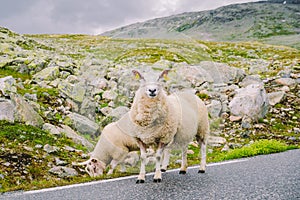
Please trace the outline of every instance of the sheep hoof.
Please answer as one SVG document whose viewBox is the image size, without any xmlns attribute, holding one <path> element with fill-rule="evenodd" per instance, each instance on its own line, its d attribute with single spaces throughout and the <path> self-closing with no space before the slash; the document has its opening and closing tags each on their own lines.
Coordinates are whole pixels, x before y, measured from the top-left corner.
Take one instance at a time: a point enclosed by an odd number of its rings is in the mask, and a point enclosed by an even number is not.
<svg viewBox="0 0 300 200">
<path fill-rule="evenodd" d="M 181 170 L 180 169 L 179 174 L 186 174 L 186 171 Z"/>
<path fill-rule="evenodd" d="M 143 183 L 145 182 L 145 180 L 139 179 L 136 181 L 136 184 Z"/>
<path fill-rule="evenodd" d="M 161 169 L 161 172 L 166 172 L 166 169 Z"/>
<path fill-rule="evenodd" d="M 198 173 L 205 173 L 205 170 L 199 170 Z"/>
<path fill-rule="evenodd" d="M 158 183 L 156 182 L 161 182 L 163 180 L 159 178 L 160 179 L 153 179 L 153 182 Z"/>
</svg>

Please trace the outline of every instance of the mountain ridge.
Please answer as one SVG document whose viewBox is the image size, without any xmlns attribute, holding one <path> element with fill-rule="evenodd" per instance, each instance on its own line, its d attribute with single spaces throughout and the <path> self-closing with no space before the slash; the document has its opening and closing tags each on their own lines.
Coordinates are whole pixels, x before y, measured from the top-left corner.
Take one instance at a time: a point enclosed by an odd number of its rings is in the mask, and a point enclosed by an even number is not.
<svg viewBox="0 0 300 200">
<path fill-rule="evenodd" d="M 273 1 L 263 1 L 229 5 L 210 10 L 195 12 L 187 12 L 170 16 L 148 20 L 144 22 L 140 22 L 126 26 L 110 31 L 102 33 L 101 35 L 116 38 L 144 38 L 167 39 L 179 39 L 186 38 L 199 40 L 222 41 L 258 41 L 278 45 L 285 45 L 300 49 L 300 16 L 299 7 L 300 1 L 295 0 L 287 1 L 281 1 L 275 0 Z"/>
</svg>

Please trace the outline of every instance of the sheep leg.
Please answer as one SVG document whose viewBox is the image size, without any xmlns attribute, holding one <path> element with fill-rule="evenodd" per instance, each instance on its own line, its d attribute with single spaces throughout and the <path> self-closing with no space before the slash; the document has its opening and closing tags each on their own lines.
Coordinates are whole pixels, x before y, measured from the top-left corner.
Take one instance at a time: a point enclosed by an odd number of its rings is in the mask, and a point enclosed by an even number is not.
<svg viewBox="0 0 300 200">
<path fill-rule="evenodd" d="M 201 150 L 200 148 L 201 152 L 201 159 L 200 168 L 198 172 L 199 173 L 205 173 L 206 165 L 206 140 L 202 139 L 203 140 L 199 139 L 198 143 L 199 143 Z M 200 158 L 200 155 L 199 156 Z"/>
<path fill-rule="evenodd" d="M 186 174 L 187 168 L 187 147 L 183 147 L 182 150 L 182 156 L 181 167 L 179 173 L 180 174 Z"/>
<path fill-rule="evenodd" d="M 126 172 L 126 168 L 124 163 L 123 162 L 121 163 L 120 164 L 121 167 L 120 172 Z"/>
<path fill-rule="evenodd" d="M 114 160 L 112 160 L 110 164 L 111 167 L 107 174 L 108 175 L 114 174 L 113 173 L 113 172 L 115 168 L 118 164 L 118 161 Z"/>
<path fill-rule="evenodd" d="M 144 183 L 145 181 L 145 177 L 146 171 L 145 166 L 147 161 L 146 157 L 147 159 L 146 150 L 146 146 L 142 141 L 138 141 L 138 144 L 140 149 L 141 159 L 141 163 L 140 172 L 138 176 L 138 178 L 136 182 L 137 183 Z"/>
<path fill-rule="evenodd" d="M 159 143 L 156 153 L 156 168 L 154 177 L 153 181 L 156 182 L 160 182 L 162 181 L 161 168 L 161 160 L 163 153 L 163 152 L 165 145 L 163 143 Z"/>
<path fill-rule="evenodd" d="M 169 163 L 170 155 L 170 151 L 169 149 L 165 149 L 163 155 L 163 159 L 162 164 L 161 171 L 164 172 L 166 171 Z"/>
</svg>

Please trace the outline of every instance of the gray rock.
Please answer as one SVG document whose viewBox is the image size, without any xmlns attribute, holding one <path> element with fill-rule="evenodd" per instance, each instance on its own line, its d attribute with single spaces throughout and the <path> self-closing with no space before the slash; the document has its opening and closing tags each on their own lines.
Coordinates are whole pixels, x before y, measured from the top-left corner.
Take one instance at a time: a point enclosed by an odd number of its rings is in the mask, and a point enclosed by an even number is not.
<svg viewBox="0 0 300 200">
<path fill-rule="evenodd" d="M 37 102 L 37 94 L 33 94 L 25 93 L 24 95 L 24 99 L 25 98 L 32 101 Z"/>
<path fill-rule="evenodd" d="M 53 67 L 48 67 L 42 70 L 34 75 L 33 74 L 33 79 L 37 81 L 52 81 L 59 77 L 60 73 L 59 72 L 59 67 L 57 66 Z"/>
<path fill-rule="evenodd" d="M 182 77 L 193 85 L 196 86 L 199 84 L 206 82 L 213 83 L 214 81 L 214 80 L 210 74 L 200 66 L 182 66 L 177 69 L 177 73 L 181 75 L 182 75 Z"/>
<path fill-rule="evenodd" d="M 249 67 L 249 73 L 252 74 L 257 74 L 265 72 L 268 70 L 268 66 L 269 66 L 271 62 L 269 61 L 268 61 L 261 59 L 256 59 L 254 60 L 253 60 L 248 63 Z"/>
<path fill-rule="evenodd" d="M 0 116 L 0 120 L 6 120 L 10 122 L 14 122 L 15 118 L 14 117 L 15 107 L 11 101 L 9 100 L 0 98 L 0 111 L 1 109 Z"/>
<path fill-rule="evenodd" d="M 90 150 L 92 150 L 94 147 L 94 145 L 86 139 L 80 135 L 76 133 L 73 129 L 66 125 L 61 125 L 61 129 L 59 126 L 58 128 L 61 134 L 62 133 L 66 134 L 66 137 L 70 138 L 74 142 L 78 144 L 80 144 L 86 147 Z"/>
<path fill-rule="evenodd" d="M 58 85 L 58 89 L 64 94 L 68 97 L 77 102 L 78 102 L 82 103 L 85 97 L 86 91 L 86 86 L 85 84 L 81 82 L 74 84 L 68 83 L 67 81 L 63 81 Z"/>
<path fill-rule="evenodd" d="M 220 115 L 222 111 L 222 105 L 220 101 L 216 100 L 212 100 L 211 103 L 212 104 L 207 105 L 207 108 L 209 113 L 212 118 L 216 118 L 220 117 Z"/>
<path fill-rule="evenodd" d="M 219 147 L 225 144 L 226 143 L 226 139 L 222 137 L 214 136 L 209 136 L 208 141 L 208 145 L 216 147 Z"/>
<path fill-rule="evenodd" d="M 269 102 L 271 106 L 273 106 L 278 103 L 282 101 L 283 100 L 285 96 L 285 92 L 283 91 L 280 91 L 276 92 L 268 93 Z"/>
<path fill-rule="evenodd" d="M 110 116 L 116 119 L 116 120 L 120 119 L 123 115 L 129 111 L 129 108 L 124 106 L 120 106 L 116 108 L 111 111 L 109 115 Z"/>
<path fill-rule="evenodd" d="M 85 98 L 82 103 L 80 109 L 80 114 L 84 116 L 85 116 L 91 120 L 95 121 L 96 112 L 95 114 L 96 108 L 96 103 L 93 101 L 89 99 L 91 98 Z"/>
<path fill-rule="evenodd" d="M 201 61 L 200 64 L 201 68 L 207 71 L 209 75 L 213 78 L 213 82 L 216 84 L 222 83 L 239 82 L 245 75 L 245 71 L 241 69 L 233 67 L 228 66 L 227 64 L 214 62 L 208 61 Z"/>
<path fill-rule="evenodd" d="M 96 137 L 99 133 L 99 125 L 97 124 L 93 121 L 82 115 L 75 113 L 71 113 L 66 117 L 65 122 L 69 125 L 74 129 L 83 134 L 87 134 L 93 136 L 91 137 Z"/>
<path fill-rule="evenodd" d="M 58 147 L 52 146 L 48 144 L 46 144 L 45 146 L 44 144 L 43 150 L 48 153 L 50 153 L 48 154 L 56 152 L 60 149 Z"/>
<path fill-rule="evenodd" d="M 55 164 L 58 166 L 64 166 L 68 164 L 66 161 L 60 160 L 57 156 L 55 159 Z"/>
<path fill-rule="evenodd" d="M 253 84 L 249 85 L 245 88 L 243 88 L 236 90 L 237 93 L 234 97 L 229 104 L 229 108 L 232 115 L 237 116 L 245 117 L 245 116 L 255 121 L 256 121 L 260 118 L 263 118 L 266 114 L 268 110 L 269 104 L 269 102 L 267 94 L 263 86 L 259 84 Z"/>
<path fill-rule="evenodd" d="M 115 100 L 117 97 L 118 96 L 117 93 L 112 90 L 108 90 L 104 91 L 104 92 L 102 96 L 103 99 L 110 100 Z"/>
<path fill-rule="evenodd" d="M 61 135 L 61 133 L 58 127 L 55 126 L 51 124 L 47 123 L 45 123 L 42 128 L 42 129 L 50 132 L 51 134 L 56 135 Z"/>
<path fill-rule="evenodd" d="M 42 117 L 30 106 L 23 97 L 17 94 L 11 93 L 10 97 L 15 107 L 15 112 L 14 116 L 16 121 L 23 122 L 27 124 L 39 127 L 42 127 L 44 123 L 44 121 Z"/>
<path fill-rule="evenodd" d="M 72 168 L 61 166 L 56 166 L 52 168 L 49 171 L 49 173 L 51 173 L 58 176 L 58 177 L 62 178 L 66 178 L 71 177 L 79 175 L 78 174 L 76 170 Z"/>
<path fill-rule="evenodd" d="M 280 79 L 276 79 L 275 82 L 276 83 L 280 85 L 290 86 L 294 86 L 296 83 L 296 82 L 294 79 L 290 78 L 278 78 Z"/>
<path fill-rule="evenodd" d="M 15 94 L 17 90 L 14 86 L 16 83 L 15 79 L 11 76 L 6 76 L 8 77 L 0 78 L 0 93 L 1 91 L 4 96 L 9 96 L 9 93 L 14 92 Z M 0 95 L 1 97 L 1 92 Z"/>
<path fill-rule="evenodd" d="M 248 85 L 255 84 L 263 84 L 262 80 L 261 80 L 259 75 L 250 75 L 248 76 L 247 76 L 238 84 L 242 87 L 247 87 Z"/>
</svg>

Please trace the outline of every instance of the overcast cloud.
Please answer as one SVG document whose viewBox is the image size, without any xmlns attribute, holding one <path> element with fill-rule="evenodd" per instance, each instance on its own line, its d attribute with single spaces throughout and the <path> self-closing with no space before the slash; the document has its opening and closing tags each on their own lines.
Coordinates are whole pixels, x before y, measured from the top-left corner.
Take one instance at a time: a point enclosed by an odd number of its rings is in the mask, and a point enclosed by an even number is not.
<svg viewBox="0 0 300 200">
<path fill-rule="evenodd" d="M 44 33 L 64 33 L 68 34 L 73 33 L 97 34 L 136 22 L 140 22 L 154 18 L 167 16 L 184 12 L 198 11 L 214 9 L 228 4 L 249 2 L 254 0 L 85 0 L 34 0 L 2 0 L 0 10 L 0 25 L 22 34 L 27 33 L 31 34 Z"/>
</svg>

